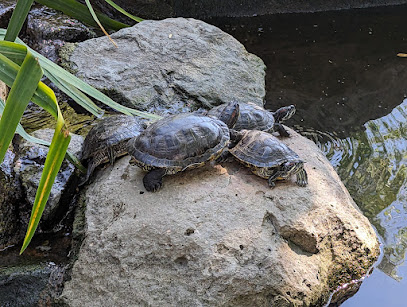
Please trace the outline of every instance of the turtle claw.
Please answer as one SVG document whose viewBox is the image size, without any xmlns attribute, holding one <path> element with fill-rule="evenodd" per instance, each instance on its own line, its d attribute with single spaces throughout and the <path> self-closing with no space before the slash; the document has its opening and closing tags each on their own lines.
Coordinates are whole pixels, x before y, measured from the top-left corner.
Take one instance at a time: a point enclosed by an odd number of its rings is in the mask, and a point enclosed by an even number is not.
<svg viewBox="0 0 407 307">
<path fill-rule="evenodd" d="M 308 177 L 306 172 L 303 168 L 301 171 L 297 173 L 296 180 L 297 185 L 301 187 L 305 187 L 308 183 Z"/>
<path fill-rule="evenodd" d="M 162 181 L 160 182 L 149 182 L 147 185 L 144 181 L 144 185 L 147 191 L 154 192 L 158 191 L 162 186 Z"/>
<path fill-rule="evenodd" d="M 163 169 L 155 169 L 146 174 L 143 179 L 143 183 L 146 190 L 151 192 L 155 192 L 159 190 L 162 186 L 162 178 L 165 174 L 165 170 Z"/>
</svg>

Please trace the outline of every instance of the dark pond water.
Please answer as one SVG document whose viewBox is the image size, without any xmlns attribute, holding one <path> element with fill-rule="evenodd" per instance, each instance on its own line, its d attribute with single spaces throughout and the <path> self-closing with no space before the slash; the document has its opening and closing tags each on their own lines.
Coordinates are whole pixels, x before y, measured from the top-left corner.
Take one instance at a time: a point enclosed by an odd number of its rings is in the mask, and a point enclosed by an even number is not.
<svg viewBox="0 0 407 307">
<path fill-rule="evenodd" d="M 407 53 L 407 6 L 375 9 L 338 11 L 310 14 L 294 14 L 245 18 L 232 20 L 212 19 L 210 23 L 217 25 L 243 43 L 249 51 L 261 57 L 267 66 L 266 85 L 267 89 L 266 108 L 275 109 L 284 105 L 295 104 L 298 110 L 296 115 L 288 124 L 293 126 L 304 135 L 314 140 L 323 151 L 336 169 L 355 201 L 377 230 L 382 242 L 382 256 L 371 276 L 366 278 L 357 294 L 345 302 L 342 306 L 407 306 L 405 292 L 407 288 L 407 270 L 405 257 L 407 246 L 407 99 L 407 58 L 398 57 L 397 53 Z"/>
</svg>

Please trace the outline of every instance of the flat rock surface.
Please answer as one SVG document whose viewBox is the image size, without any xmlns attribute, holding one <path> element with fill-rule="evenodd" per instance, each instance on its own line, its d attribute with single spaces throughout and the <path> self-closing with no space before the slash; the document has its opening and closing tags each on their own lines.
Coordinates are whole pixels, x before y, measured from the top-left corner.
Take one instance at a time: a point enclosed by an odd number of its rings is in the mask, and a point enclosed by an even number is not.
<svg viewBox="0 0 407 307">
<path fill-rule="evenodd" d="M 78 44 L 70 57 L 70 64 L 77 76 L 99 89 L 107 93 L 115 100 L 125 105 L 146 110 L 157 108 L 175 108 L 174 113 L 177 113 L 182 106 L 211 106 L 229 102 L 234 99 L 244 102 L 251 102 L 262 105 L 265 94 L 265 65 L 261 59 L 245 50 L 244 46 L 231 36 L 218 28 L 198 20 L 181 18 L 172 18 L 159 21 L 146 20 L 132 27 L 120 30 L 111 36 L 118 46 L 117 48 L 105 37 L 88 40 Z M 179 102 L 183 103 L 180 107 L 176 107 Z"/>
<path fill-rule="evenodd" d="M 86 233 L 80 252 L 72 271 L 72 279 L 66 283 L 61 299 L 70 306 L 311 306 L 321 306 L 326 303 L 330 292 L 341 284 L 360 277 L 365 274 L 379 253 L 377 238 L 367 219 L 361 214 L 329 162 L 311 141 L 290 130 L 292 137 L 283 140 L 304 159 L 310 185 L 304 188 L 296 186 L 294 178 L 287 182 L 278 182 L 274 190 L 268 187 L 267 181 L 256 176 L 237 162 L 226 162 L 221 165 L 211 165 L 164 178 L 164 187 L 157 193 L 146 192 L 142 184 L 143 171 L 129 164 L 129 157 L 125 157 L 97 173 L 93 183 L 83 192 L 86 205 Z"/>
</svg>

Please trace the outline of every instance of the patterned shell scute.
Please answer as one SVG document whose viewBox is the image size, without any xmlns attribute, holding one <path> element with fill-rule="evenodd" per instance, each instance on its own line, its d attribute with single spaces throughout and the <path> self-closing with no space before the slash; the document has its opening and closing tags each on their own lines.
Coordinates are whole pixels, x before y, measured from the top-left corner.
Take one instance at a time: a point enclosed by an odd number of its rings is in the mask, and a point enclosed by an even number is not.
<svg viewBox="0 0 407 307">
<path fill-rule="evenodd" d="M 91 129 L 85 139 L 82 152 L 84 160 L 95 156 L 111 147 L 113 147 L 121 142 L 125 142 L 131 138 L 138 135 L 142 129 L 142 124 L 140 119 L 136 117 L 124 115 L 116 115 L 104 118 L 95 126 Z M 107 151 L 106 156 L 107 158 Z"/>
<path fill-rule="evenodd" d="M 289 161 L 299 161 L 301 160 L 297 154 L 276 137 L 266 132 L 251 130 L 253 131 L 246 131 L 244 136 L 236 146 L 230 150 L 231 154 L 243 162 L 251 164 L 257 167 L 273 167 Z"/>
<path fill-rule="evenodd" d="M 194 164 L 198 164 L 213 159 L 217 157 L 227 145 L 230 139 L 228 127 L 221 121 L 207 116 L 189 113 L 172 115 L 158 121 L 151 125 L 137 137 L 129 141 L 128 146 L 128 151 L 138 161 L 145 165 L 155 168 L 175 167 L 184 169 Z"/>
<path fill-rule="evenodd" d="M 254 130 L 268 131 L 273 130 L 275 120 L 272 113 L 257 105 L 252 103 L 239 103 L 240 113 L 239 117 L 234 127 L 235 130 L 241 130 L 245 129 Z M 218 117 L 226 106 L 225 104 L 212 108 L 208 113 L 209 116 L 213 116 Z"/>
</svg>

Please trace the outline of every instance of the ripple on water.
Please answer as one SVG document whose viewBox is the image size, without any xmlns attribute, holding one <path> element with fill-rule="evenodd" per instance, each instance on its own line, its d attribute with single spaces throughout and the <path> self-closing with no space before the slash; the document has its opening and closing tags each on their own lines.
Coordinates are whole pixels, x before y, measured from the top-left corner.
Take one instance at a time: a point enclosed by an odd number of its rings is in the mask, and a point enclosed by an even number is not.
<svg viewBox="0 0 407 307">
<path fill-rule="evenodd" d="M 386 274 L 399 282 L 403 277 L 398 272 L 405 261 L 405 256 L 407 249 L 407 176 L 406 168 L 407 158 L 407 98 L 400 105 L 396 107 L 387 115 L 377 119 L 366 122 L 363 130 L 357 131 L 345 138 L 339 138 L 333 133 L 296 127 L 302 135 L 306 136 L 314 141 L 327 157 L 335 168 L 354 199 L 364 213 L 376 228 L 383 239 L 383 249 L 384 255 L 381 262 L 377 267 Z"/>
</svg>

